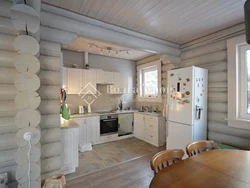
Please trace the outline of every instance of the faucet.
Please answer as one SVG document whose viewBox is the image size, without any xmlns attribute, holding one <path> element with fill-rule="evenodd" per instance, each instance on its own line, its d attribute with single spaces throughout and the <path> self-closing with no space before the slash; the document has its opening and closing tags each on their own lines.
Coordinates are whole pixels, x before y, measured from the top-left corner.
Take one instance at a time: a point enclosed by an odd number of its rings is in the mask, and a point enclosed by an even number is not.
<svg viewBox="0 0 250 188">
<path fill-rule="evenodd" d="M 149 106 L 144 106 L 145 111 L 150 112 L 152 112 L 152 106 L 148 107 Z"/>
</svg>

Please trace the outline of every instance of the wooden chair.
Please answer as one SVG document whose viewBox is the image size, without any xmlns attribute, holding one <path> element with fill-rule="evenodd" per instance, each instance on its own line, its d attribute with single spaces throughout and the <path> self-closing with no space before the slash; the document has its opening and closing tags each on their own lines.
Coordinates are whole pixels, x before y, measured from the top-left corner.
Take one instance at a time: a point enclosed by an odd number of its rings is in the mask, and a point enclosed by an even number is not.
<svg viewBox="0 0 250 188">
<path fill-rule="evenodd" d="M 168 150 L 162 151 L 154 155 L 150 162 L 151 168 L 153 170 L 155 175 L 161 170 L 181 160 L 182 160 L 183 157 L 185 153 L 182 149 L 171 149 L 173 150 Z"/>
<path fill-rule="evenodd" d="M 213 148 L 214 142 L 211 140 L 202 140 L 194 142 L 193 142 L 187 145 L 186 148 L 186 152 L 189 157 L 193 156 L 205 151 L 210 150 Z"/>
</svg>

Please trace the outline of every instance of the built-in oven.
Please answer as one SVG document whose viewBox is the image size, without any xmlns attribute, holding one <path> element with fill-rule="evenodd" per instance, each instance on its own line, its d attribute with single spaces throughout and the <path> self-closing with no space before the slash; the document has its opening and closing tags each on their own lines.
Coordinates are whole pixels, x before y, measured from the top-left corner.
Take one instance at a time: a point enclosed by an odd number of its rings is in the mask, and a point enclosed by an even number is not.
<svg viewBox="0 0 250 188">
<path fill-rule="evenodd" d="M 118 133 L 118 115 L 116 114 L 112 115 L 104 115 L 100 116 L 100 135 L 112 134 L 113 133 Z"/>
</svg>

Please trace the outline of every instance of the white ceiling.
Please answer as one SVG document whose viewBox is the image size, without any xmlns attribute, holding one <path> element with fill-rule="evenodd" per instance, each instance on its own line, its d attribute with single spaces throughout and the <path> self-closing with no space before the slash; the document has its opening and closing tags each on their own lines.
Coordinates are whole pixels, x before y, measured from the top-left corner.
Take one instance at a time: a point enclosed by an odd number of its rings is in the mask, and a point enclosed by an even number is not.
<svg viewBox="0 0 250 188">
<path fill-rule="evenodd" d="M 95 40 L 91 40 L 83 37 L 78 37 L 80 38 L 75 39 L 70 43 L 66 46 L 62 46 L 63 50 L 64 49 L 75 51 L 82 52 L 88 51 L 89 53 L 107 56 L 119 58 L 124 59 L 132 60 L 136 61 L 152 55 L 151 53 L 140 51 L 124 47 L 106 43 L 107 42 L 103 42 Z M 101 50 L 102 48 L 102 52 L 101 54 Z M 111 48 L 110 50 L 108 49 Z"/>
<path fill-rule="evenodd" d="M 148 35 L 180 44 L 184 44 L 193 40 L 212 33 L 240 23 L 244 22 L 244 13 L 243 6 L 246 0 L 42 0 L 42 2 L 90 17 L 102 21 Z"/>
</svg>

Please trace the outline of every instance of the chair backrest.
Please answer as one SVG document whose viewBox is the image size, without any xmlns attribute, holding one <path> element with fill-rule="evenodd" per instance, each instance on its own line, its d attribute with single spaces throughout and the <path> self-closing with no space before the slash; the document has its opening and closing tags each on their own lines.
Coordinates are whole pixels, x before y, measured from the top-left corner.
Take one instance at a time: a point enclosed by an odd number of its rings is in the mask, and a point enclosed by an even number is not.
<svg viewBox="0 0 250 188">
<path fill-rule="evenodd" d="M 193 142 L 187 145 L 186 148 L 187 155 L 190 157 L 198 154 L 204 151 L 211 150 L 213 148 L 214 144 L 215 143 L 211 140 L 201 140 L 199 141 Z"/>
<path fill-rule="evenodd" d="M 154 155 L 150 162 L 151 168 L 154 172 L 154 174 L 156 174 L 161 170 L 181 160 L 182 160 L 183 157 L 185 153 L 182 149 L 171 149 L 173 150 L 168 150 L 162 151 Z"/>
</svg>

